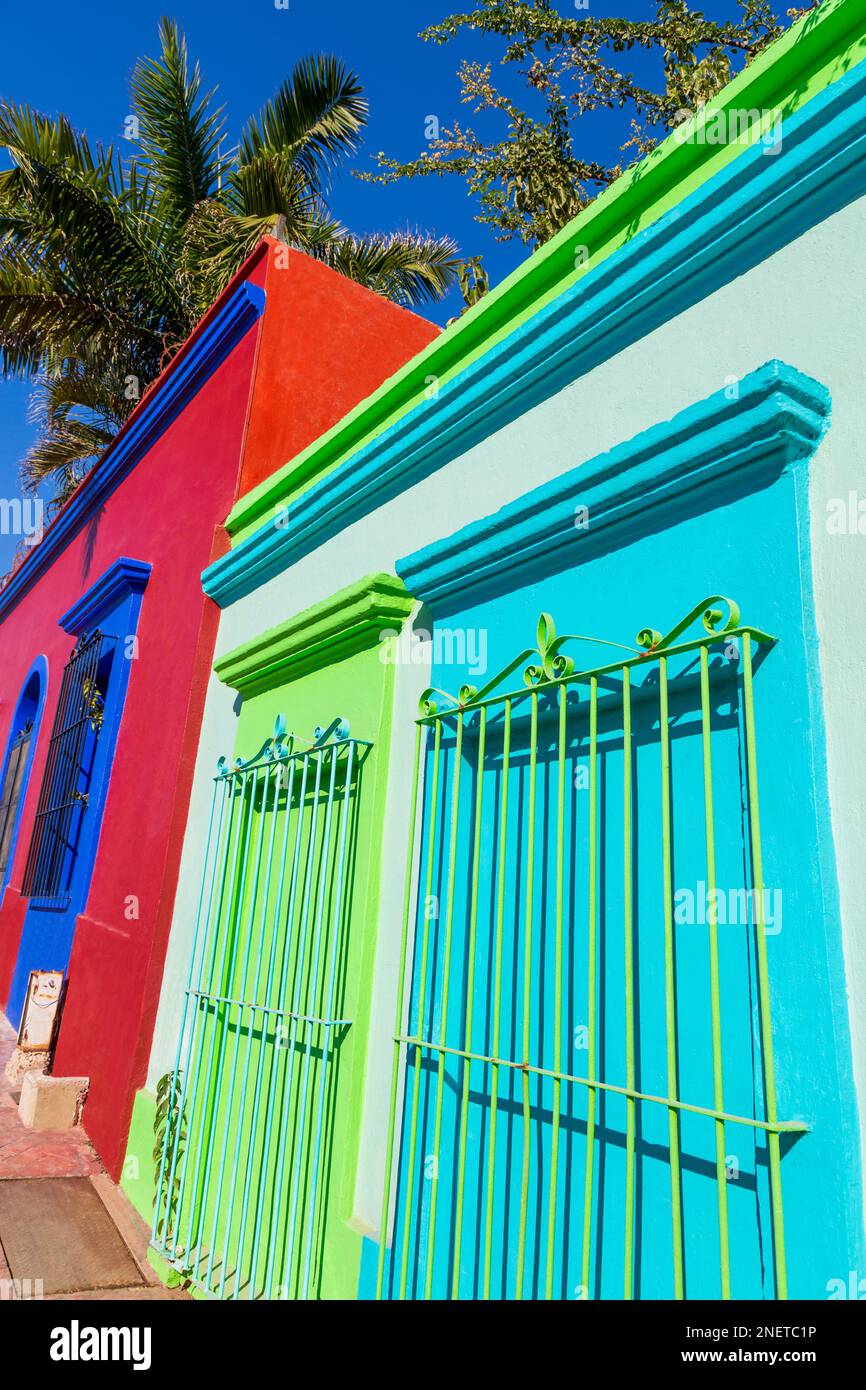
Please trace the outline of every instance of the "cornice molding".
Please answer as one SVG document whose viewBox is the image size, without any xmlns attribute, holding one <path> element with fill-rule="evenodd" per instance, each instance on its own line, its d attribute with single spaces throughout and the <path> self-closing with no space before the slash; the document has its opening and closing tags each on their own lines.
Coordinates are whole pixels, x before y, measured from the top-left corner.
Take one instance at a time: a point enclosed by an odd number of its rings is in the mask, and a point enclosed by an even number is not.
<svg viewBox="0 0 866 1390">
<path fill-rule="evenodd" d="M 385 632 L 401 627 L 414 606 L 401 581 L 392 575 L 382 573 L 370 575 L 235 649 L 216 662 L 215 671 L 220 680 L 246 697 L 288 682 L 312 671 L 324 668 L 385 640 Z"/>
<path fill-rule="evenodd" d="M 735 391 L 728 387 L 549 483 L 532 491 L 502 509 L 399 561 L 396 569 L 413 597 L 440 611 L 491 592 L 504 580 L 526 582 L 538 570 L 575 566 L 615 540 L 614 532 L 644 521 L 659 506 L 691 505 L 696 490 L 759 487 L 813 454 L 829 423 L 830 397 L 827 388 L 784 363 L 771 361 L 739 381 Z M 576 529 L 576 510 L 585 507 L 586 529 Z"/>
<path fill-rule="evenodd" d="M 690 141 L 691 123 L 687 122 L 593 201 L 576 219 L 536 252 L 428 348 L 403 367 L 340 422 L 272 477 L 238 501 L 226 524 L 232 536 L 247 531 L 309 481 L 332 468 L 423 399 L 433 378 L 442 383 L 480 357 L 575 281 L 677 203 L 700 182 L 715 175 L 739 155 L 735 145 Z M 757 110 L 789 116 L 866 56 L 866 19 L 861 0 L 823 0 L 734 78 L 703 108 L 702 119 Z"/>
<path fill-rule="evenodd" d="M 263 289 L 246 281 L 233 293 L 170 367 L 164 379 L 156 384 L 88 476 L 45 533 L 36 547 L 0 594 L 0 622 L 50 566 L 61 551 L 131 471 L 261 315 L 266 301 Z"/>
<path fill-rule="evenodd" d="M 488 353 L 298 497 L 286 508 L 203 572 L 204 591 L 223 607 L 243 597 L 354 521 L 468 449 L 800 235 L 809 226 L 866 191 L 866 62 L 861 64 L 784 123 L 780 150 L 769 157 L 760 146 L 746 149 L 735 162 L 615 253 Z"/>
<path fill-rule="evenodd" d="M 152 570 L 151 564 L 120 556 L 59 620 L 60 626 L 71 635 L 76 636 L 98 625 L 108 612 L 133 593 L 139 594 L 144 591 Z"/>
</svg>

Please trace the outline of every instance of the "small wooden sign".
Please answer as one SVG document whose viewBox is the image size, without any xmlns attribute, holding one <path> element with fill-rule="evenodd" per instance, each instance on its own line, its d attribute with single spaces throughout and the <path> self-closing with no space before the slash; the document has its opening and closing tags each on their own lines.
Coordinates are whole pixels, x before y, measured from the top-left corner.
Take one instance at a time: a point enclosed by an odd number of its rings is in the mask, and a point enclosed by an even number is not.
<svg viewBox="0 0 866 1390">
<path fill-rule="evenodd" d="M 18 1037 L 18 1046 L 23 1052 L 50 1051 L 58 1018 L 58 1013 L 63 991 L 63 971 L 31 971 Z"/>
</svg>

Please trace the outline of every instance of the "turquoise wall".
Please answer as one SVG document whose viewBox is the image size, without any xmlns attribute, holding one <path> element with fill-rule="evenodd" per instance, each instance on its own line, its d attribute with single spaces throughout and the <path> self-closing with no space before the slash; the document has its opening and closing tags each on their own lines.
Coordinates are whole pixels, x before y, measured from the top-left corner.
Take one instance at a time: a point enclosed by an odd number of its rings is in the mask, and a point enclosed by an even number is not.
<svg viewBox="0 0 866 1390">
<path fill-rule="evenodd" d="M 808 1123 L 808 1134 L 782 1145 L 790 1297 L 824 1298 L 829 1281 L 863 1265 L 860 1161 L 835 869 L 831 846 L 808 540 L 807 467 L 800 465 L 772 480 L 718 491 L 700 507 L 681 498 L 578 566 L 533 574 L 510 593 L 495 590 L 436 613 L 437 624 L 486 631 L 490 675 L 533 642 L 539 611 L 552 612 L 559 631 L 588 633 L 631 645 L 640 627 L 668 628 L 708 594 L 725 593 L 740 603 L 743 619 L 781 638 L 755 670 L 756 718 L 765 883 L 774 894 L 775 921 L 767 937 L 779 1117 Z M 637 683 L 634 713 L 638 1090 L 666 1093 L 658 692 L 649 675 Z M 602 835 L 599 1075 L 619 1085 L 625 1081 L 621 727 L 600 721 Z M 753 928 L 719 927 L 726 1111 L 764 1115 Z M 738 1175 L 728 1185 L 734 1298 L 775 1297 L 766 1144 L 751 1128 L 727 1125 L 726 1150 Z M 717 654 L 713 727 L 718 886 L 747 887 L 742 695 L 728 662 Z M 667 1110 L 646 1102 L 638 1107 L 636 1297 L 673 1295 Z M 720 1297 L 713 1121 L 686 1116 L 681 1129 L 686 1297 Z M 674 887 L 693 888 L 706 877 L 699 699 L 689 684 L 672 702 Z M 713 1105 L 707 927 L 676 926 L 680 1096 L 700 1105 Z M 622 1297 L 625 1101 L 612 1095 L 600 1106 L 594 1209 L 604 1215 L 602 1239 L 594 1238 L 589 1297 Z M 574 1030 L 586 1020 L 586 790 L 569 788 L 566 844 L 567 932 L 563 1048 L 564 1068 L 585 1075 L 587 1052 L 573 1049 Z M 555 1297 L 579 1297 L 587 1092 L 577 1086 L 563 1108 Z M 521 1081 L 512 1077 L 499 1123 L 493 1297 L 514 1295 L 522 1148 Z M 554 889 L 550 804 L 543 796 L 538 808 L 532 1060 L 550 1066 Z M 462 1298 L 479 1296 L 485 1188 L 479 1154 L 489 1134 L 489 1067 L 472 1064 L 460 1288 Z M 421 1177 L 406 1191 L 407 1144 L 403 1142 L 395 1217 L 399 1234 L 409 1205 L 411 1296 L 423 1294 L 431 1190 L 423 1159 L 434 1152 L 436 1069 L 425 1062 L 420 1089 L 418 1151 Z M 497 826 L 498 758 L 493 734 L 486 769 L 473 1051 L 490 1053 L 490 871 Z M 549 1153 L 551 1082 L 532 1085 L 533 1137 L 524 1297 L 544 1296 L 547 1216 L 543 1177 Z M 450 1293 L 461 1062 L 450 1057 L 446 1066 L 433 1295 Z M 519 1056 L 522 965 L 514 945 L 525 887 L 525 815 L 511 822 L 505 963 L 516 956 L 504 987 L 501 1057 Z M 467 802 L 461 805 L 448 1037 L 462 1046 L 470 816 Z M 431 924 L 433 999 L 442 1000 L 443 913 Z M 378 1247 L 367 1241 L 359 1292 L 372 1297 Z M 455 692 L 468 673 L 452 665 L 433 669 L 433 684 Z M 540 763 L 549 782 L 556 777 L 553 739 L 542 733 Z M 568 750 L 572 771 L 586 761 L 584 737 Z M 513 772 L 512 799 L 519 803 L 526 759 Z M 418 1022 L 418 959 L 416 954 L 410 1022 Z M 463 756 L 468 783 L 475 754 L 469 739 Z M 441 860 L 436 859 L 434 892 L 444 897 Z M 579 668 L 599 661 L 577 643 Z M 409 1062 L 404 1091 L 411 1101 L 415 1062 Z M 395 1293 L 388 1255 L 385 1292 Z M 586 733 L 576 710 L 572 727 Z"/>
</svg>

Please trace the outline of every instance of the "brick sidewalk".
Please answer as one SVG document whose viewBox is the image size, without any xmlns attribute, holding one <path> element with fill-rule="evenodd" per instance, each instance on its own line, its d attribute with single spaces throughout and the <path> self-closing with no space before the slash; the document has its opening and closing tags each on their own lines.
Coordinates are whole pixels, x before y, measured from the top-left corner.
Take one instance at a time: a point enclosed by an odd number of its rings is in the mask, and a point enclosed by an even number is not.
<svg viewBox="0 0 866 1390">
<path fill-rule="evenodd" d="M 18 1111 L 18 1090 L 13 1090 L 5 1075 L 6 1063 L 15 1046 L 16 1036 L 4 1016 L 0 1013 L 0 1179 L 78 1176 L 91 1176 L 103 1173 L 104 1169 L 93 1150 L 83 1130 L 79 1128 L 63 1131 L 32 1131 L 20 1122 Z"/>
<path fill-rule="evenodd" d="M 22 1125 L 18 1111 L 18 1090 L 11 1087 L 5 1075 L 5 1065 L 15 1046 L 16 1035 L 0 1012 L 0 1180 L 68 1178 L 89 1179 L 137 1268 L 122 1287 L 95 1290 L 84 1287 L 68 1292 L 46 1296 L 68 1300 L 142 1300 L 187 1299 L 188 1295 L 178 1290 L 168 1290 L 159 1281 L 147 1258 L 148 1231 L 126 1197 L 106 1174 L 82 1128 L 63 1131 L 34 1131 Z M 3 1233 L 0 1229 L 0 1300 L 19 1297 L 4 1251 Z M 76 1242 L 72 1242 L 71 1259 L 75 1258 Z"/>
</svg>

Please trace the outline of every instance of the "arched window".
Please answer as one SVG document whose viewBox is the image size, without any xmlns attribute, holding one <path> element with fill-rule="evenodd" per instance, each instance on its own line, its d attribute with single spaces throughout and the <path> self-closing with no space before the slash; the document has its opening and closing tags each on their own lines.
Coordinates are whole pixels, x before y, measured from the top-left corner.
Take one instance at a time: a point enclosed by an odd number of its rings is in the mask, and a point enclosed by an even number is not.
<svg viewBox="0 0 866 1390">
<path fill-rule="evenodd" d="M 34 664 L 26 678 L 13 715 L 0 777 L 0 891 L 5 887 L 12 861 L 21 807 L 24 799 L 47 682 L 47 664 L 41 656 Z"/>
</svg>

